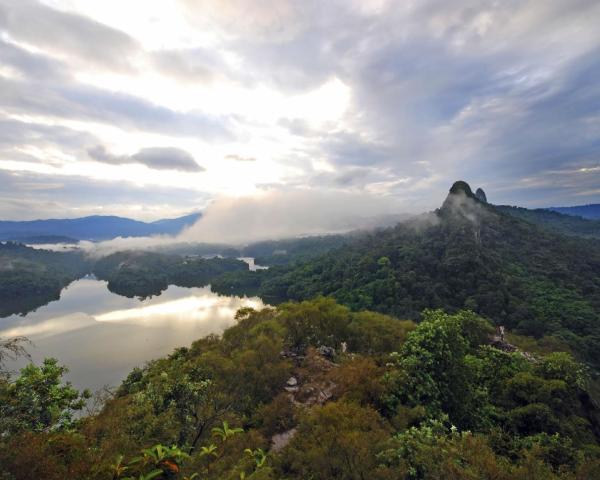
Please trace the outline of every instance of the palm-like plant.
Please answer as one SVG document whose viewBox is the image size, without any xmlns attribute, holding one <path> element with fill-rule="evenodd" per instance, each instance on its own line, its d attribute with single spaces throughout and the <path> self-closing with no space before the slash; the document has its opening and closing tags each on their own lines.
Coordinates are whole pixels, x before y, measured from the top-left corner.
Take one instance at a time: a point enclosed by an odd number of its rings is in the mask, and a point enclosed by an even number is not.
<svg viewBox="0 0 600 480">
<path fill-rule="evenodd" d="M 135 459 L 130 463 L 141 462 L 145 464 L 153 464 L 157 465 L 166 461 L 172 460 L 178 463 L 182 461 L 190 458 L 189 455 L 176 446 L 166 447 L 160 444 L 158 444 L 150 448 L 142 450 L 142 456 Z"/>
<path fill-rule="evenodd" d="M 115 480 L 121 478 L 122 476 L 129 468 L 128 466 L 123 464 L 124 455 L 119 455 L 117 458 L 115 465 L 111 465 L 111 469 L 113 473 L 113 480 Z"/>
<path fill-rule="evenodd" d="M 176 446 L 168 447 L 158 444 L 150 448 L 142 450 L 142 455 L 131 460 L 127 466 L 121 465 L 122 457 L 118 459 L 118 463 L 113 468 L 115 472 L 114 478 L 119 478 L 127 470 L 131 470 L 132 466 L 137 466 L 136 470 L 145 470 L 149 468 L 154 468 L 148 473 L 140 473 L 140 477 L 126 477 L 122 480 L 150 480 L 162 474 L 175 475 L 179 473 L 181 463 L 191 457 Z"/>
<path fill-rule="evenodd" d="M 256 468 L 261 468 L 265 463 L 267 458 L 267 454 L 266 453 L 262 448 L 258 448 L 254 450 L 248 448 L 244 450 L 244 452 L 253 458 L 256 464 Z"/>
<path fill-rule="evenodd" d="M 211 472 L 210 471 L 211 460 L 218 457 L 217 446 L 213 444 L 209 444 L 211 445 L 201 447 L 198 455 L 207 459 L 206 468 L 207 473 Z"/>
<path fill-rule="evenodd" d="M 210 445 L 201 447 L 198 455 L 201 457 L 208 457 L 210 456 L 217 457 L 218 455 L 217 451 L 218 447 L 214 444 L 210 444 Z"/>
<path fill-rule="evenodd" d="M 228 421 L 223 421 L 222 427 L 216 427 L 212 428 L 212 432 L 213 436 L 217 436 L 221 438 L 221 441 L 225 441 L 236 434 L 245 432 L 242 428 L 233 428 L 229 427 Z"/>
</svg>

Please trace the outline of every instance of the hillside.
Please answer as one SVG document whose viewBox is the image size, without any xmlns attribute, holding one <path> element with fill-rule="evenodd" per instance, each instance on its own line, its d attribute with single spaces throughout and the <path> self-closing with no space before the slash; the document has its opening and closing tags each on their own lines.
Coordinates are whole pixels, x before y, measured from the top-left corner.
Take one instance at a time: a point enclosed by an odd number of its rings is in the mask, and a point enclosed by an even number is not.
<svg viewBox="0 0 600 480">
<path fill-rule="evenodd" d="M 529 209 L 513 206 L 502 205 L 494 207 L 499 211 L 534 224 L 556 233 L 592 238 L 600 238 L 600 220 L 595 220 L 584 218 L 580 216 L 561 213 L 548 209 Z"/>
<path fill-rule="evenodd" d="M 417 319 L 424 308 L 442 308 L 452 311 L 468 308 L 491 319 L 497 324 L 529 335 L 557 338 L 568 342 L 586 360 L 599 366 L 600 310 L 600 245 L 598 241 L 554 234 L 532 224 L 504 213 L 499 209 L 476 198 L 465 183 L 457 181 L 440 209 L 396 226 L 358 239 L 348 245 L 308 261 L 240 275 L 227 275 L 212 283 L 213 289 L 224 292 L 247 291 L 259 294 L 272 303 L 280 299 L 304 300 L 319 295 L 331 296 L 355 310 L 369 309 L 405 318 Z"/>
<path fill-rule="evenodd" d="M 579 216 L 584 218 L 593 219 L 600 219 L 600 204 L 587 204 L 589 205 L 584 205 L 565 207 L 551 207 L 548 209 L 554 211 L 568 215 L 572 215 Z"/>
<path fill-rule="evenodd" d="M 78 240 L 106 240 L 118 237 L 137 237 L 161 234 L 174 235 L 178 233 L 184 228 L 194 223 L 200 218 L 201 214 L 197 213 L 173 219 L 166 219 L 149 223 L 116 216 L 94 216 L 72 219 L 56 219 L 25 221 L 0 221 L 0 240 L 12 240 L 21 241 L 30 237 L 69 237 Z"/>
<path fill-rule="evenodd" d="M 440 311 L 425 311 L 419 325 L 372 312 L 353 312 L 329 299 L 321 299 L 260 310 L 242 309 L 237 314 L 238 323 L 219 338 L 211 336 L 133 370 L 116 391 L 105 395 L 102 409 L 78 420 L 75 416 L 90 395 L 62 381 L 66 368 L 49 358 L 41 366 L 29 365 L 14 379 L 0 374 L 0 465 L 11 480 L 47 479 L 129 480 L 134 479 L 278 480 L 327 479 L 350 480 L 490 479 L 503 480 L 576 480 L 600 478 L 600 414 L 592 398 L 585 369 L 567 353 L 553 351 L 529 341 L 535 351 L 523 351 L 490 335 L 492 325 L 469 311 L 450 315 Z"/>
<path fill-rule="evenodd" d="M 597 376 L 600 335 L 600 241 L 557 234 L 486 203 L 483 192 L 473 193 L 465 182 L 455 182 L 441 208 L 388 229 L 346 237 L 328 237 L 256 244 L 251 251 L 276 265 L 253 273 L 245 263 L 233 259 L 189 257 L 152 252 L 119 252 L 84 266 L 79 255 L 40 251 L 15 244 L 2 245 L 4 271 L 32 271 L 32 283 L 38 278 L 69 280 L 85 267 L 109 282 L 109 288 L 121 294 L 138 295 L 161 290 L 171 283 L 189 285 L 209 280 L 214 289 L 228 292 L 254 290 L 275 304 L 277 299 L 299 299 L 258 310 L 243 308 L 236 313 L 237 324 L 219 336 L 208 336 L 131 371 L 120 386 L 90 400 L 90 392 L 79 392 L 63 378 L 68 369 L 53 358 L 24 368 L 18 376 L 4 370 L 2 360 L 19 345 L 0 340 L 0 463 L 11 480 L 46 479 L 130 480 L 134 479 L 281 480 L 324 479 L 357 480 L 427 479 L 572 480 L 600 478 L 600 417 Z M 91 405 L 89 415 L 79 416 L 86 402 Z M 496 331 L 496 324 L 507 327 L 507 334 Z M 290 258 L 279 266 L 278 255 Z"/>
</svg>

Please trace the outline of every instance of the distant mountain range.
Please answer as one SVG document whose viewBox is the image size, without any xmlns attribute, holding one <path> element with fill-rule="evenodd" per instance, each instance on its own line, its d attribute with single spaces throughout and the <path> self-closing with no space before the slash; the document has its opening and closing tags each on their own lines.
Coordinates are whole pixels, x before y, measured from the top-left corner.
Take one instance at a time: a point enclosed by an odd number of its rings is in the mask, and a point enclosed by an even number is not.
<svg viewBox="0 0 600 480">
<path fill-rule="evenodd" d="M 146 222 L 115 216 L 91 216 L 73 219 L 56 219 L 25 221 L 0 221 L 0 241 L 12 240 L 27 243 L 65 243 L 86 240 L 96 241 L 112 239 L 118 237 L 138 237 L 162 234 L 167 235 L 175 235 L 182 231 L 185 227 L 194 224 L 201 216 L 200 212 L 172 219 L 164 219 L 153 222 Z"/>
<path fill-rule="evenodd" d="M 551 207 L 547 209 L 549 210 L 569 215 L 582 216 L 580 217 L 591 219 L 600 219 L 600 204 L 589 204 L 585 205 L 566 207 Z"/>
</svg>

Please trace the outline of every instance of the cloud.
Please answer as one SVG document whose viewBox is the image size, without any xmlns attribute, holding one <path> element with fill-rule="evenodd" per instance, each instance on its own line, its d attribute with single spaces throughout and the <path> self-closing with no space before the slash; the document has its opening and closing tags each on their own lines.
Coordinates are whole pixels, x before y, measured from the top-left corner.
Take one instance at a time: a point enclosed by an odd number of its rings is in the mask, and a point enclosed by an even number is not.
<svg viewBox="0 0 600 480">
<path fill-rule="evenodd" d="M 228 71 L 228 67 L 221 57 L 215 52 L 211 50 L 202 48 L 194 48 L 192 49 L 180 49 L 160 50 L 151 53 L 151 60 L 154 66 L 162 73 L 173 77 L 185 83 L 209 83 L 226 78 Z"/>
<path fill-rule="evenodd" d="M 373 218 L 407 211 L 411 207 L 366 194 L 356 194 L 334 191 L 325 192 L 305 189 L 290 189 L 280 190 L 272 189 L 256 195 L 236 198 L 224 197 L 217 199 L 203 211 L 203 215 L 199 221 L 180 235 L 177 240 L 237 244 L 268 239 L 287 238 L 295 236 L 342 232 L 373 225 Z"/>
<path fill-rule="evenodd" d="M 210 185 L 228 185 L 231 162 L 260 158 L 260 162 L 235 165 L 240 171 L 258 173 L 239 182 L 248 190 L 303 189 L 383 196 L 400 202 L 421 199 L 423 208 L 438 207 L 451 181 L 463 177 L 484 186 L 495 201 L 533 206 L 597 202 L 597 167 L 600 148 L 599 86 L 595 80 L 600 74 L 600 4 L 593 0 L 522 2 L 424 0 L 419 2 L 339 0 L 328 1 L 260 0 L 250 6 L 240 0 L 180 0 L 164 11 L 155 3 L 125 22 L 122 11 L 86 2 L 59 0 L 44 3 L 0 1 L 0 107 L 4 129 L 0 131 L 0 160 L 51 162 L 86 158 L 85 152 L 96 145 L 109 145 L 117 152 L 132 152 L 132 145 L 181 145 L 198 157 L 200 151 Z M 302 101 L 326 85 L 343 85 L 346 100 L 334 116 L 323 115 L 328 98 L 307 106 Z M 124 163 L 135 159 L 104 152 L 106 163 Z M 178 158 L 178 169 L 195 168 L 183 157 Z M 197 184 L 197 195 L 204 195 L 207 185 Z M 112 168 L 127 174 L 129 167 Z"/>
<path fill-rule="evenodd" d="M 539 203 L 549 196 L 568 198 L 570 193 L 555 178 L 533 196 L 517 180 L 575 162 L 584 166 L 598 153 L 598 122 L 590 108 L 600 100 L 596 83 L 600 33 L 594 25 L 600 17 L 600 4 L 587 0 L 571 4 L 556 1 L 511 3 L 426 1 L 404 8 L 392 1 L 361 7 L 355 2 L 334 2 L 316 7 L 310 2 L 297 20 L 283 16 L 294 23 L 282 38 L 276 27 L 259 36 L 237 29 L 230 46 L 241 54 L 246 71 L 282 89 L 309 89 L 335 75 L 352 91 L 352 105 L 340 123 L 316 133 L 301 119 L 282 119 L 279 124 L 306 141 L 295 153 L 321 159 L 338 171 L 350 166 L 366 166 L 396 174 L 397 178 L 411 177 L 413 187 L 421 186 L 423 193 L 444 189 L 453 179 L 466 176 L 500 189 L 511 183 L 515 188 L 509 193 L 514 203 L 520 198 Z M 278 22 L 267 12 L 262 20 L 272 26 Z M 283 12 L 290 11 L 294 2 L 284 2 Z"/>
<path fill-rule="evenodd" d="M 353 193 L 291 188 L 272 188 L 257 195 L 238 197 L 218 197 L 203 210 L 201 219 L 176 237 L 162 236 L 127 238 L 118 238 L 101 242 L 81 242 L 77 245 L 93 256 L 100 257 L 119 251 L 133 249 L 152 249 L 183 242 L 241 245 L 261 240 L 291 238 L 300 236 L 339 233 L 394 224 L 410 217 L 417 211 L 408 201 L 403 203 L 390 199 L 386 199 L 365 193 Z"/>
<path fill-rule="evenodd" d="M 188 153 L 181 149 L 170 147 L 156 147 L 152 148 L 144 148 L 130 158 L 151 168 L 162 169 L 173 169 L 187 171 L 204 171 L 205 169 L 196 163 L 193 157 Z"/>
<path fill-rule="evenodd" d="M 109 152 L 102 145 L 98 145 L 88 150 L 88 155 L 94 160 L 115 165 L 133 163 L 138 163 L 153 169 L 168 170 L 177 170 L 191 172 L 200 172 L 206 169 L 199 165 L 189 153 L 181 149 L 173 147 L 156 147 L 144 148 L 132 155 L 115 155 Z"/>
<path fill-rule="evenodd" d="M 49 125 L 31 122 L 26 122 L 0 116 L 0 148 L 5 147 L 28 145 L 34 145 L 38 147 L 51 146 L 58 146 L 67 151 L 72 151 L 78 149 L 85 145 L 98 141 L 95 137 L 87 132 L 58 125 Z"/>
<path fill-rule="evenodd" d="M 109 69 L 130 70 L 131 64 L 128 57 L 136 52 L 138 45 L 129 35 L 83 16 L 50 8 L 39 2 L 24 0 L 15 1 L 7 0 L 0 0 L 0 28 L 4 29 L 9 32 L 11 36 L 22 42 L 26 43 L 42 50 Z"/>
<path fill-rule="evenodd" d="M 105 91 L 94 87 L 67 84 L 59 85 L 37 82 L 21 82 L 0 77 L 0 103 L 9 111 L 21 114 L 35 114 L 84 121 L 92 121 L 115 125 L 125 129 L 132 128 L 143 131 L 158 132 L 178 136 L 196 136 L 216 140 L 222 140 L 231 138 L 225 119 L 217 118 L 197 112 L 179 112 L 154 104 L 149 101 L 131 95 Z"/>
<path fill-rule="evenodd" d="M 0 104 L 4 111 L 14 114 L 44 116 L 70 120 L 99 122 L 125 129 L 133 129 L 168 134 L 174 136 L 191 136 L 213 140 L 229 140 L 233 137 L 227 116 L 212 115 L 197 111 L 178 111 L 156 104 L 150 99 L 143 98 L 127 93 L 121 93 L 79 83 L 72 78 L 68 71 L 68 66 L 61 61 L 31 53 L 20 47 L 0 40 L 0 58 L 19 71 L 21 75 L 14 77 L 0 75 Z"/>
<path fill-rule="evenodd" d="M 252 162 L 256 161 L 256 157 L 247 157 L 235 154 L 230 154 L 225 156 L 225 159 L 228 160 L 246 162 Z"/>
<path fill-rule="evenodd" d="M 1 62 L 4 67 L 11 67 L 19 75 L 25 77 L 42 78 L 46 80 L 64 81 L 67 76 L 65 70 L 60 63 L 41 54 L 30 52 L 0 38 L 0 58 Z M 0 18 L 0 27 L 3 21 Z"/>
<path fill-rule="evenodd" d="M 152 221 L 164 218 L 171 218 L 201 210 L 210 199 L 210 195 L 185 188 L 172 188 L 156 186 L 149 188 L 126 181 L 107 181 L 90 179 L 80 176 L 62 176 L 57 182 L 57 177 L 53 175 L 24 172 L 11 172 L 0 169 L 0 220 L 33 220 L 42 218 L 74 218 L 92 215 L 118 215 L 130 218 Z"/>
</svg>

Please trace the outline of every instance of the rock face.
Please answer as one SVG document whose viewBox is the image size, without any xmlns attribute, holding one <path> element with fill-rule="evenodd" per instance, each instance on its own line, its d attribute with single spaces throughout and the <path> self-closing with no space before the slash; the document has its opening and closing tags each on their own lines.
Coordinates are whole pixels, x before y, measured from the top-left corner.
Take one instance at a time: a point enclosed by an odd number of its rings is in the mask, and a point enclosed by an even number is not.
<svg viewBox="0 0 600 480">
<path fill-rule="evenodd" d="M 487 203 L 487 196 L 482 188 L 478 188 L 474 194 L 469 184 L 464 181 L 460 180 L 455 182 L 450 189 L 449 196 L 454 196 L 458 195 L 462 193 L 468 198 L 476 199 L 483 203 Z"/>
<path fill-rule="evenodd" d="M 293 387 L 298 385 L 298 383 L 297 379 L 293 376 L 289 378 L 286 383 L 288 384 L 286 385 Z"/>
<path fill-rule="evenodd" d="M 279 434 L 274 435 L 272 438 L 272 444 L 271 451 L 277 452 L 283 449 L 290 442 L 297 432 L 297 428 L 293 428 L 289 430 Z"/>
<path fill-rule="evenodd" d="M 483 189 L 482 188 L 478 188 L 475 193 L 475 197 L 482 202 L 487 203 L 487 198 L 485 193 Z"/>
<path fill-rule="evenodd" d="M 471 188 L 467 182 L 460 180 L 455 182 L 454 182 L 450 190 L 450 194 L 457 194 L 461 192 L 465 194 L 468 197 L 474 197 L 474 195 L 471 189 Z"/>
<path fill-rule="evenodd" d="M 328 359 L 333 359 L 335 355 L 335 349 L 331 347 L 325 346 L 320 346 L 317 348 L 317 352 L 322 356 Z"/>
</svg>

